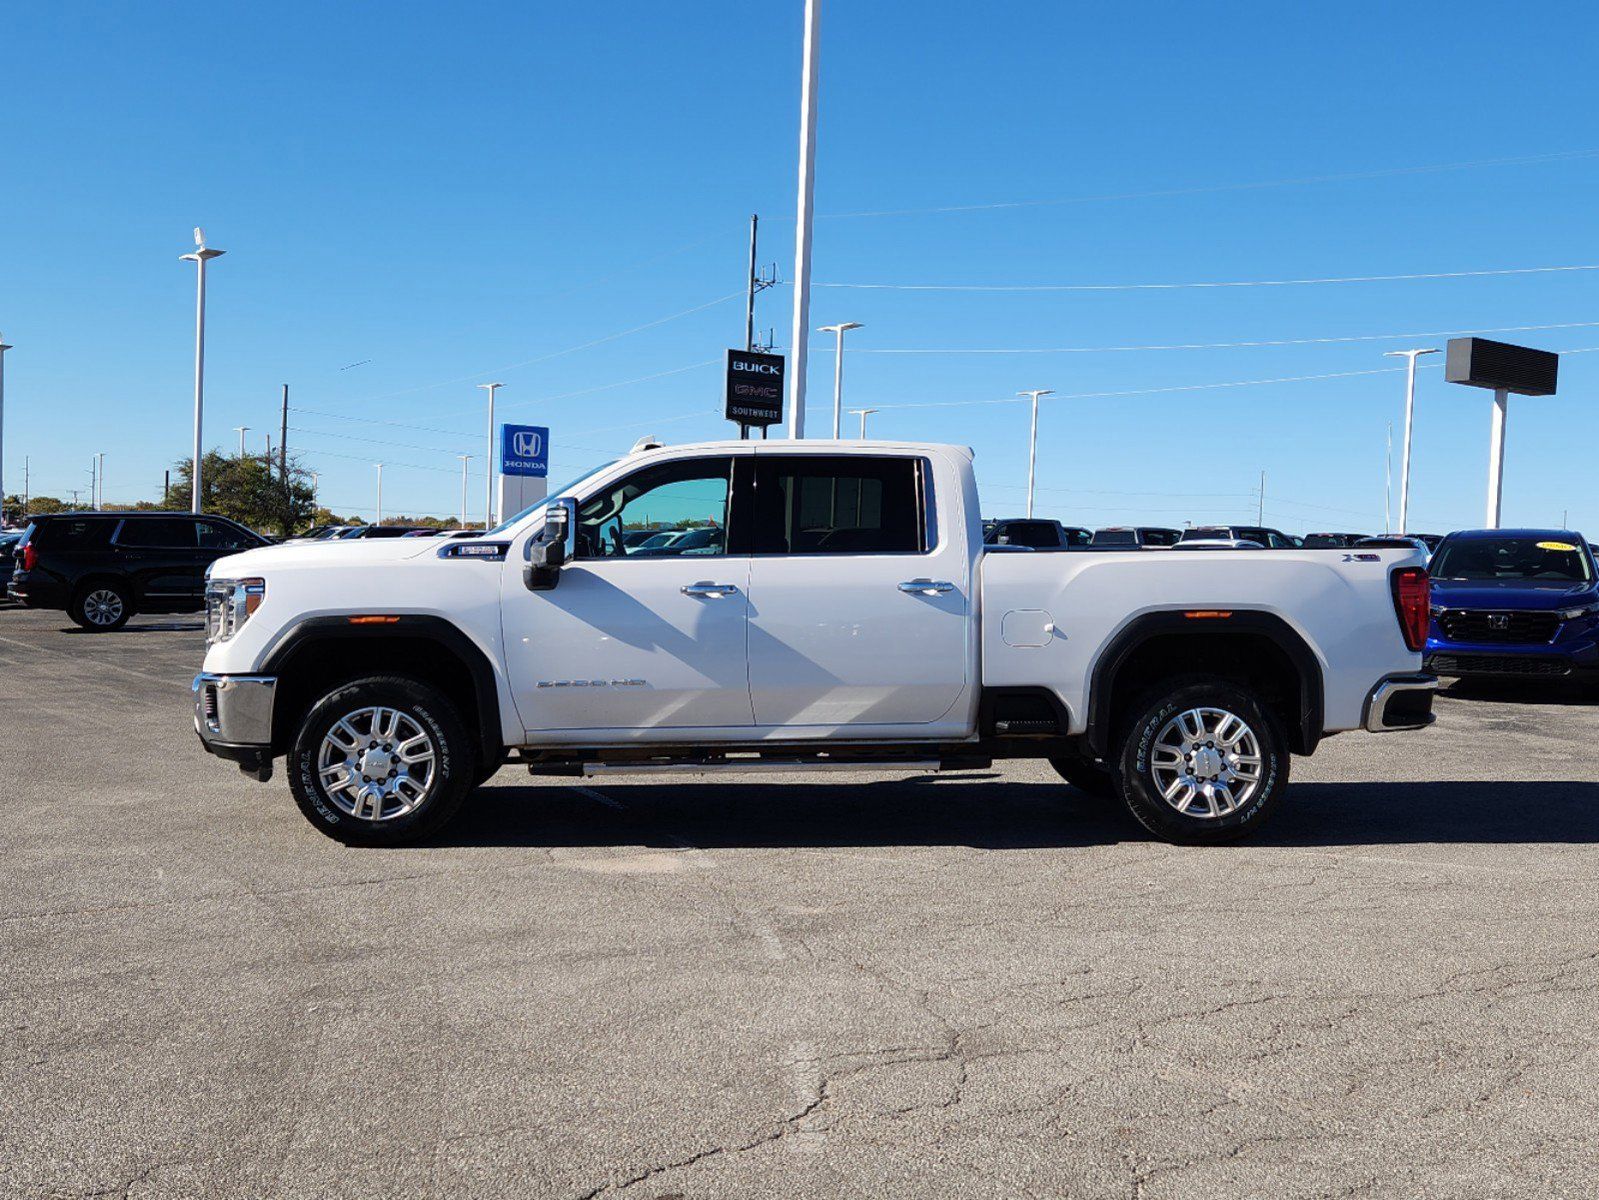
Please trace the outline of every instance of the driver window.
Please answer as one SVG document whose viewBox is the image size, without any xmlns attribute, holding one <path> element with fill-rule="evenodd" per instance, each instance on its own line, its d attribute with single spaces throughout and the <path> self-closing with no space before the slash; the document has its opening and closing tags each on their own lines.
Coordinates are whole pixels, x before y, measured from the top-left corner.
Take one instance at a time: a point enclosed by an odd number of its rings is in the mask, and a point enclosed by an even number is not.
<svg viewBox="0 0 1599 1200">
<path fill-rule="evenodd" d="M 732 459 L 722 457 L 665 463 L 636 472 L 587 499 L 578 506 L 575 551 L 576 559 L 724 556 Z"/>
</svg>

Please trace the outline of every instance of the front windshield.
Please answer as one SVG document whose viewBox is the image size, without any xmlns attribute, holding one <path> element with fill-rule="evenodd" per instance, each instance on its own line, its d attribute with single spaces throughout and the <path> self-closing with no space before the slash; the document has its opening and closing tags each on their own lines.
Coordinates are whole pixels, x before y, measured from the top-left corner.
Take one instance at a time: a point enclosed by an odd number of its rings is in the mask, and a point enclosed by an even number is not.
<svg viewBox="0 0 1599 1200">
<path fill-rule="evenodd" d="M 1446 542 L 1432 562 L 1429 570 L 1434 578 L 1465 581 L 1521 580 L 1566 583 L 1589 583 L 1593 578 L 1593 569 L 1588 554 L 1581 544 L 1555 536 L 1535 535 L 1452 539 Z"/>
<path fill-rule="evenodd" d="M 559 488 L 550 490 L 546 497 L 506 519 L 482 536 L 489 537 L 505 533 L 531 516 L 547 507 L 553 500 L 564 497 L 576 489 L 588 479 L 612 466 L 617 460 L 610 460 L 591 469 Z"/>
</svg>

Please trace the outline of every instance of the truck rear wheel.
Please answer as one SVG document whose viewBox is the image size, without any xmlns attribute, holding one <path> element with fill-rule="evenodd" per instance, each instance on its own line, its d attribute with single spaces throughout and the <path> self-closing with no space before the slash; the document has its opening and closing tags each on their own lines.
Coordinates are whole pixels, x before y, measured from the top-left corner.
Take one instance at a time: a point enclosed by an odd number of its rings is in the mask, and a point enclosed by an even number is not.
<svg viewBox="0 0 1599 1200">
<path fill-rule="evenodd" d="M 303 814 L 323 833 L 348 845 L 397 846 L 421 841 L 439 830 L 453 817 L 478 777 L 477 757 L 464 724 L 447 698 L 427 684 L 400 677 L 383 676 L 362 679 L 335 689 L 312 706 L 303 717 L 287 760 L 290 788 Z"/>
<path fill-rule="evenodd" d="M 108 632 L 123 628 L 132 614 L 132 603 L 126 587 L 115 580 L 100 580 L 84 585 L 73 595 L 68 608 L 68 615 L 80 627 L 91 632 Z"/>
<path fill-rule="evenodd" d="M 1278 802 L 1288 783 L 1290 754 L 1279 720 L 1248 688 L 1220 679 L 1175 680 L 1146 694 L 1133 708 L 1130 721 L 1124 726 L 1116 760 L 1123 799 L 1137 820 L 1158 837 L 1177 844 L 1200 845 L 1234 841 L 1258 827 Z"/>
</svg>

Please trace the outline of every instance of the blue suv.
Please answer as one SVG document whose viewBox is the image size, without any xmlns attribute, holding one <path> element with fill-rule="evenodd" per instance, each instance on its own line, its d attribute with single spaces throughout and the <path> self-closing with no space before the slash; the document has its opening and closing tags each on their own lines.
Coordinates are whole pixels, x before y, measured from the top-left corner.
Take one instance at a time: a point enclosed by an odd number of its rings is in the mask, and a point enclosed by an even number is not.
<svg viewBox="0 0 1599 1200">
<path fill-rule="evenodd" d="M 1556 677 L 1599 671 L 1599 579 L 1590 547 L 1581 535 L 1565 531 L 1524 529 L 1460 531 L 1444 538 L 1431 561 L 1431 624 L 1425 648 L 1425 669 L 1438 675 L 1466 677 Z"/>
</svg>

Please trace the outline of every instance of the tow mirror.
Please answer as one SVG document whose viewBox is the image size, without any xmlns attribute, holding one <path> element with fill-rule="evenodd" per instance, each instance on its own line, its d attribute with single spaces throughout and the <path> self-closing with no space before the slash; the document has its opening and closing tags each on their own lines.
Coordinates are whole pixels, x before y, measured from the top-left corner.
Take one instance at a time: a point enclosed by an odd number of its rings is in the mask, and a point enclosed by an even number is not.
<svg viewBox="0 0 1599 1200">
<path fill-rule="evenodd" d="M 558 585 L 560 570 L 571 557 L 571 544 L 575 529 L 575 501 L 563 497 L 555 500 L 548 506 L 544 527 L 527 545 L 524 583 L 529 591 L 551 590 Z"/>
</svg>

